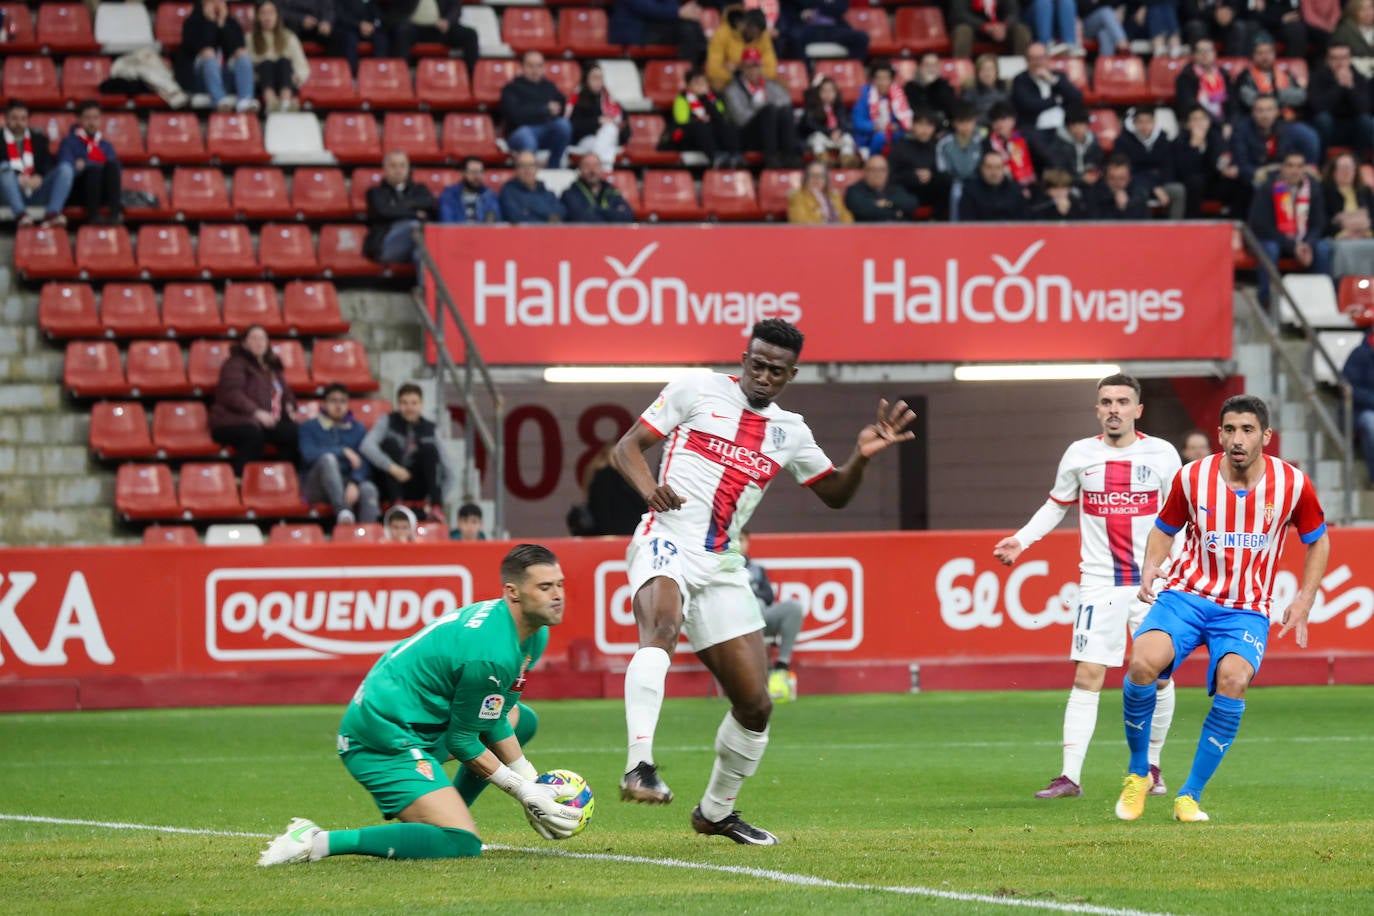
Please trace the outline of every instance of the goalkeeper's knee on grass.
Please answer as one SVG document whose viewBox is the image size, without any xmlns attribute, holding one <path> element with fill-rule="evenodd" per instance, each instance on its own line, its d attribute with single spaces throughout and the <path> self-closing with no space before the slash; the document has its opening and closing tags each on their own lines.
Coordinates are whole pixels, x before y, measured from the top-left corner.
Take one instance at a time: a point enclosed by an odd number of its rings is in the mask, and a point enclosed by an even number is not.
<svg viewBox="0 0 1374 916">
<path fill-rule="evenodd" d="M 482 841 L 474 834 L 461 828 L 449 828 L 417 823 L 397 823 L 352 830 L 329 831 L 327 835 L 328 855 L 362 855 L 396 859 L 431 859 L 473 857 L 481 855 Z"/>
</svg>

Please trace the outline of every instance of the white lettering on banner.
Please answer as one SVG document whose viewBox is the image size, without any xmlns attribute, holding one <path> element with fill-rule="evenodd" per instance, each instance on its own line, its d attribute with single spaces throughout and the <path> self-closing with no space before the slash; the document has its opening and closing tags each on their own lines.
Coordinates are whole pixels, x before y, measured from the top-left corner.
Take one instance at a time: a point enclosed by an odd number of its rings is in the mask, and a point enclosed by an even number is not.
<svg viewBox="0 0 1374 916">
<path fill-rule="evenodd" d="M 687 280 L 674 276 L 636 276 L 660 246 L 658 241 L 645 246 L 627 265 L 610 255 L 604 258 L 615 278 L 592 276 L 573 278 L 573 261 L 558 261 L 557 277 L 521 274 L 519 261 L 511 259 L 490 266 L 484 258 L 474 261 L 472 282 L 473 322 L 480 327 L 497 320 L 508 327 L 601 326 L 738 326 L 744 334 L 758 321 L 777 317 L 795 323 L 802 317 L 799 291 L 703 291 L 689 288 Z"/>
<path fill-rule="evenodd" d="M 47 646 L 41 651 L 18 616 L 18 606 L 39 579 L 32 571 L 11 571 L 8 576 L 9 587 L 0 599 L 0 645 L 9 645 L 19 662 L 33 666 L 59 666 L 67 664 L 66 642 L 77 638 L 83 643 L 87 655 L 95 664 L 110 665 L 115 661 L 101 626 L 84 574 L 79 571 L 71 572 Z M 0 574 L 0 585 L 6 580 L 5 574 Z M 0 653 L 0 666 L 5 662 Z"/>
<path fill-rule="evenodd" d="M 961 260 L 947 259 L 943 278 L 925 274 L 909 275 L 906 260 L 893 259 L 888 279 L 879 279 L 877 260 L 863 260 L 863 323 L 878 324 L 881 300 L 888 300 L 892 324 L 953 324 L 962 320 L 977 324 L 1002 323 L 1006 324 L 1091 323 L 1121 324 L 1123 334 L 1134 334 L 1142 323 L 1177 322 L 1185 316 L 1186 308 L 1179 288 L 1078 289 L 1070 277 L 1059 274 L 1021 275 L 1047 242 L 1044 238 L 1031 245 L 1013 262 L 996 253 L 989 256 L 1002 271 L 1002 276 L 974 273 L 961 279 Z"/>
<path fill-rule="evenodd" d="M 1003 590 L 998 574 L 989 569 L 975 575 L 976 567 L 972 558 L 953 558 L 942 565 L 936 576 L 936 589 L 942 621 L 952 630 L 969 631 L 981 627 L 996 629 L 1002 625 L 1003 615 L 999 608 L 1004 607 L 1008 618 L 1020 629 L 1033 631 L 1057 624 L 1072 624 L 1080 587 L 1076 582 L 1067 582 L 1047 600 L 1043 609 L 1035 613 L 1026 609 L 1020 595 L 1027 579 L 1048 575 L 1049 563 L 1042 559 L 1020 564 L 1012 569 Z M 974 576 L 971 587 L 959 581 Z"/>
<path fill-rule="evenodd" d="M 803 651 L 851 651 L 858 648 L 863 640 L 864 602 L 863 566 L 857 559 L 848 557 L 760 558 L 758 563 L 768 571 L 778 600 L 797 600 L 802 604 L 805 616 L 796 648 Z M 595 639 L 598 651 L 609 654 L 632 654 L 639 648 L 626 562 L 616 560 L 599 563 L 595 575 Z"/>
<path fill-rule="evenodd" d="M 1340 591 L 1354 577 L 1351 569 L 1344 564 L 1324 575 L 1309 617 L 1309 625 L 1321 624 L 1344 615 L 1346 629 L 1356 629 L 1374 620 L 1374 589 L 1368 586 L 1360 585 Z M 1280 571 L 1275 575 L 1271 605 L 1272 620 L 1279 621 L 1297 595 L 1299 588 L 1299 578 L 1292 572 Z"/>
<path fill-rule="evenodd" d="M 353 655 L 377 655 L 447 612 L 472 603 L 472 575 L 464 566 L 399 566 L 340 568 L 252 568 L 216 570 L 206 578 L 206 645 L 209 656 L 220 661 L 241 660 L 315 659 Z"/>
</svg>

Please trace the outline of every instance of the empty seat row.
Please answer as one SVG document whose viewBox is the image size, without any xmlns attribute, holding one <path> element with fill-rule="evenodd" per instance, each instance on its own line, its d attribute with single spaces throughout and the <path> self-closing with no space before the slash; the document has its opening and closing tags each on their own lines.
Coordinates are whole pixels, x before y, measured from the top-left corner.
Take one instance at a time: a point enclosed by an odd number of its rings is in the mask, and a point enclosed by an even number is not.
<svg viewBox="0 0 1374 916">
<path fill-rule="evenodd" d="M 6 53 L 21 54 L 40 52 L 55 54 L 78 53 L 90 53 L 100 49 L 93 30 L 89 11 L 83 3 L 39 3 L 34 16 L 27 4 L 15 2 L 0 3 L 0 8 L 4 13 L 4 21 L 11 33 L 5 47 Z"/>
<path fill-rule="evenodd" d="M 143 165 L 210 164 L 230 165 L 264 163 L 271 159 L 264 146 L 261 120 L 256 115 L 227 112 L 210 113 L 205 126 L 194 112 L 152 112 L 148 114 L 146 140 L 137 113 L 125 111 L 105 111 L 102 116 L 101 134 L 113 146 L 122 165 L 129 166 Z M 52 145 L 59 142 L 77 121 L 74 112 L 34 112 L 30 118 L 31 128 L 47 134 Z"/>
<path fill-rule="evenodd" d="M 241 491 L 230 464 L 220 462 L 192 462 L 183 464 L 175 483 L 171 468 L 165 464 L 124 464 L 117 471 L 115 495 L 116 510 L 124 518 L 130 520 L 268 518 L 309 517 L 317 512 L 303 501 L 295 468 L 287 462 L 249 462 L 244 468 Z"/>
<path fill-rule="evenodd" d="M 170 282 L 162 288 L 161 297 L 150 283 L 109 282 L 101 290 L 98 309 L 96 291 L 88 283 L 55 281 L 44 284 L 39 299 L 39 326 L 48 337 L 56 339 L 90 337 L 123 338 L 157 336 L 180 337 L 223 336 L 258 323 L 271 335 L 311 336 L 346 333 L 351 326 L 341 315 L 336 288 L 329 281 L 293 281 L 285 284 L 279 301 L 277 285 L 263 281 L 231 282 L 226 285 L 222 300 L 209 282 Z"/>
<path fill-rule="evenodd" d="M 189 359 L 178 342 L 165 340 L 138 340 L 128 344 L 127 365 L 114 341 L 70 341 L 66 349 L 63 377 L 64 387 L 75 397 L 164 397 L 212 394 L 218 382 L 221 367 L 228 358 L 234 343 L 231 339 L 197 339 L 189 345 Z M 320 339 L 315 342 L 308 365 L 304 348 L 298 339 L 273 340 L 271 350 L 281 360 L 284 379 L 294 393 L 317 393 L 330 383 L 342 383 L 354 394 L 378 390 L 379 384 L 372 376 L 363 344 L 353 339 Z"/>
<path fill-rule="evenodd" d="M 282 522 L 271 526 L 266 542 L 273 545 L 316 545 L 320 544 L 403 543 L 387 541 L 381 523 L 358 523 L 336 526 L 330 537 L 326 537 L 321 526 L 312 522 L 294 523 Z M 142 540 L 145 545 L 172 546 L 198 546 L 201 542 L 196 528 L 190 525 L 165 525 L 153 524 L 144 529 Z M 416 529 L 416 540 L 420 542 L 446 542 L 451 539 L 444 525 L 430 522 L 421 522 Z"/>
</svg>

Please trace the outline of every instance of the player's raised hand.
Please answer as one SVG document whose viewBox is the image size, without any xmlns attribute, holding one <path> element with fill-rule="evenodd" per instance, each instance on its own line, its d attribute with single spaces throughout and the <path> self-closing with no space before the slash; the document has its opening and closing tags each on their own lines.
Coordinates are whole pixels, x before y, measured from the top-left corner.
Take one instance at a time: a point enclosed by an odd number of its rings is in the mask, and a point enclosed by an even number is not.
<svg viewBox="0 0 1374 916">
<path fill-rule="evenodd" d="M 1282 626 L 1278 634 L 1278 638 L 1282 638 L 1292 629 L 1295 633 L 1296 642 L 1299 648 L 1306 648 L 1308 640 L 1308 620 L 1313 602 L 1312 598 L 1300 593 L 1286 610 L 1282 619 Z"/>
<path fill-rule="evenodd" d="M 904 400 L 892 405 L 885 399 L 880 399 L 876 422 L 862 429 L 858 438 L 858 448 L 863 457 L 870 457 L 895 443 L 914 439 L 915 432 L 905 429 L 917 417 Z"/>
<path fill-rule="evenodd" d="M 1015 563 L 1024 549 L 1020 542 L 1017 538 L 1009 536 L 1000 540 L 994 547 L 994 557 L 1004 565 L 1010 567 Z"/>
<path fill-rule="evenodd" d="M 1164 570 L 1158 565 L 1146 563 L 1141 574 L 1141 585 L 1137 594 L 1137 599 L 1147 604 L 1152 604 L 1156 601 L 1155 581 L 1164 576 Z"/>
<path fill-rule="evenodd" d="M 645 499 L 648 506 L 655 511 L 668 511 L 680 508 L 687 501 L 676 494 L 670 486 L 663 484 L 655 487 Z"/>
</svg>

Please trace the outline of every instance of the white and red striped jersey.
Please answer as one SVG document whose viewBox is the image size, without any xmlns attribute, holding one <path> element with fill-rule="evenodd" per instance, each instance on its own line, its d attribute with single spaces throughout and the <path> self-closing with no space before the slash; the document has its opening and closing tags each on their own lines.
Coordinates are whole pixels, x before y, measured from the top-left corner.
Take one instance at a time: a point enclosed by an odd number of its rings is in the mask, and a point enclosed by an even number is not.
<svg viewBox="0 0 1374 916">
<path fill-rule="evenodd" d="M 1287 525 L 1293 524 L 1304 544 L 1312 544 L 1326 533 L 1324 514 L 1311 481 L 1301 470 L 1277 458 L 1263 455 L 1264 475 L 1251 491 L 1233 491 L 1220 474 L 1225 454 L 1215 454 L 1185 465 L 1176 477 L 1169 496 L 1155 524 L 1171 536 L 1187 525 L 1183 554 L 1174 563 L 1166 587 L 1198 595 L 1226 608 L 1251 610 L 1268 616 L 1276 565 L 1282 551 Z"/>
<path fill-rule="evenodd" d="M 750 407 L 735 377 L 714 373 L 692 376 L 668 384 L 639 420 L 659 435 L 669 437 L 659 469 L 659 483 L 669 485 L 685 502 L 680 508 L 667 513 L 645 512 L 638 533 L 668 530 L 681 548 L 718 553 L 725 551 L 752 514 L 773 477 L 784 468 L 805 487 L 833 472 L 834 465 L 817 444 L 803 417 L 772 404 L 760 411 Z"/>
</svg>

